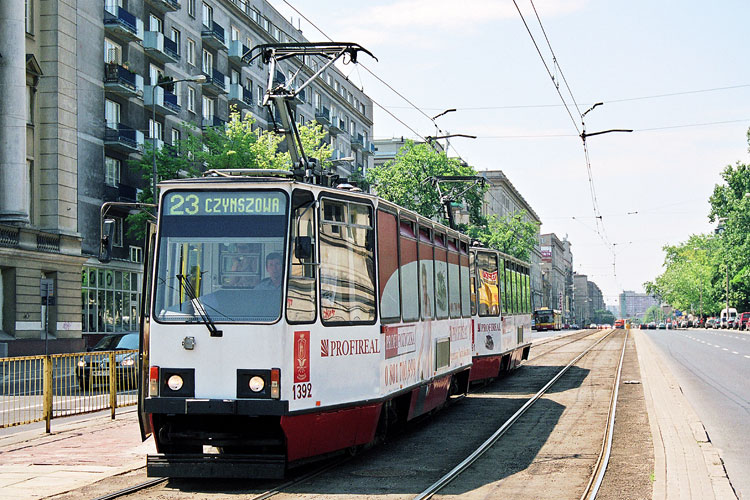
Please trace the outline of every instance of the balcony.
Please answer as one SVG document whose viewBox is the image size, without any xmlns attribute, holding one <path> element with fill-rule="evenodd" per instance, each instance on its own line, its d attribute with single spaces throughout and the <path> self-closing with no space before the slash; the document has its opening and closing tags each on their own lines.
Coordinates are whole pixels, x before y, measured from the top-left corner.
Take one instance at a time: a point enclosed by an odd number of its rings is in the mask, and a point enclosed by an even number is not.
<svg viewBox="0 0 750 500">
<path fill-rule="evenodd" d="M 201 33 L 201 37 L 204 45 L 212 48 L 216 50 L 227 50 L 227 47 L 225 43 L 224 28 L 215 22 L 211 21 L 211 26 L 203 25 Z"/>
<path fill-rule="evenodd" d="M 212 127 L 223 127 L 226 122 L 218 117 L 214 115 L 202 118 L 201 126 L 202 130 L 205 130 Z"/>
<path fill-rule="evenodd" d="M 122 97 L 143 97 L 143 78 L 139 75 L 118 64 L 110 63 L 105 63 L 105 70 L 104 86 L 106 91 L 111 92 Z"/>
<path fill-rule="evenodd" d="M 203 74 L 206 76 L 206 82 L 202 85 L 202 89 L 205 93 L 209 93 L 214 95 L 225 94 L 227 93 L 227 88 L 228 84 L 226 76 L 215 68 L 213 68 L 210 75 L 204 70 Z"/>
<path fill-rule="evenodd" d="M 350 140 L 351 146 L 353 150 L 357 150 L 361 151 L 364 150 L 365 145 L 364 144 L 364 138 L 362 134 L 351 135 Z"/>
<path fill-rule="evenodd" d="M 229 97 L 230 105 L 235 105 L 241 108 L 250 108 L 253 104 L 253 99 L 252 92 L 244 87 L 240 84 L 231 84 L 229 91 Z"/>
<path fill-rule="evenodd" d="M 305 91 L 303 88 L 303 90 L 294 96 L 290 103 L 294 108 L 298 105 L 302 105 L 306 104 L 306 98 Z"/>
<path fill-rule="evenodd" d="M 157 61 L 164 64 L 169 63 L 176 63 L 180 61 L 177 45 L 176 43 L 159 32 L 153 31 L 149 31 L 144 34 L 143 46 L 145 51 L 148 56 Z"/>
<path fill-rule="evenodd" d="M 145 3 L 149 5 L 156 11 L 163 14 L 168 12 L 172 12 L 176 11 L 180 9 L 180 4 L 178 0 L 145 0 Z"/>
<path fill-rule="evenodd" d="M 142 132 L 133 129 L 121 123 L 114 124 L 106 123 L 104 142 L 105 146 L 119 152 L 128 154 L 133 153 L 141 153 L 144 141 L 144 137 Z"/>
<path fill-rule="evenodd" d="M 118 191 L 118 201 L 125 202 L 137 202 L 137 191 L 138 191 L 135 187 L 122 184 L 117 185 Z"/>
<path fill-rule="evenodd" d="M 316 110 L 315 114 L 315 118 L 318 123 L 325 126 L 329 126 L 331 123 L 330 110 L 323 106 L 320 110 Z"/>
<path fill-rule="evenodd" d="M 155 87 L 150 85 L 145 87 L 144 94 L 144 106 L 150 110 L 153 108 L 158 114 L 165 115 L 178 114 L 182 108 L 177 103 L 177 96 L 173 93 L 160 86 Z"/>
<path fill-rule="evenodd" d="M 234 40 L 230 42 L 228 53 L 228 56 L 231 61 L 237 64 L 242 64 L 242 57 L 251 49 L 238 40 Z"/>
<path fill-rule="evenodd" d="M 106 33 L 127 41 L 139 41 L 143 39 L 143 22 L 132 14 L 116 4 L 112 5 L 108 1 L 105 5 L 104 20 L 104 25 Z"/>
<path fill-rule="evenodd" d="M 366 142 L 363 150 L 364 154 L 371 155 L 369 156 L 374 156 L 375 154 L 375 148 L 374 143 L 370 142 Z"/>
<path fill-rule="evenodd" d="M 335 116 L 331 117 L 331 123 L 328 130 L 331 135 L 337 135 L 345 132 L 346 127 L 344 120 L 341 119 Z"/>
</svg>

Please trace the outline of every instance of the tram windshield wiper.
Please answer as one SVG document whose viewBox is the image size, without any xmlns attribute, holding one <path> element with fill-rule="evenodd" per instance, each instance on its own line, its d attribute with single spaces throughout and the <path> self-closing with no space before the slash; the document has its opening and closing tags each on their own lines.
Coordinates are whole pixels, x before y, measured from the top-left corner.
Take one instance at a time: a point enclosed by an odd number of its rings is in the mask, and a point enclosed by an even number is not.
<svg viewBox="0 0 750 500">
<path fill-rule="evenodd" d="M 214 323 L 206 311 L 203 305 L 198 298 L 192 285 L 186 276 L 178 273 L 176 276 L 191 300 L 196 311 L 209 331 L 211 337 L 223 337 L 223 331 L 217 329 Z"/>
</svg>

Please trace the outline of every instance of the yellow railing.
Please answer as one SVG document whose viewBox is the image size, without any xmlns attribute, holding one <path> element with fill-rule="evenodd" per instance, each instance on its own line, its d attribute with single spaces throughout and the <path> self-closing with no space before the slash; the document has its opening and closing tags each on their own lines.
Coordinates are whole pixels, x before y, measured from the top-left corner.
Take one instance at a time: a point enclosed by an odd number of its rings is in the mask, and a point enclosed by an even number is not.
<svg viewBox="0 0 750 500">
<path fill-rule="evenodd" d="M 46 429 L 49 433 L 52 419 L 97 411 L 110 408 L 113 419 L 117 407 L 137 405 L 137 367 L 138 351 L 134 350 L 111 351 L 5 358 L 0 358 L 0 428 L 42 421 L 46 421 Z"/>
</svg>

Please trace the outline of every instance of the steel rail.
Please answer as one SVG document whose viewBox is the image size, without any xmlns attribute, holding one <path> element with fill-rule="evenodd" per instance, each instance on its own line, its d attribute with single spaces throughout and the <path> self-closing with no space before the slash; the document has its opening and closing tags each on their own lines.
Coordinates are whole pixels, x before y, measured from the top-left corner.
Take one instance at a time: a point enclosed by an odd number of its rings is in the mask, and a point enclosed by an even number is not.
<svg viewBox="0 0 750 500">
<path fill-rule="evenodd" d="M 482 444 L 470 455 L 446 474 L 414 498 L 413 500 L 425 500 L 432 497 L 436 493 L 450 483 L 493 446 L 506 431 L 558 380 L 576 363 L 593 349 L 617 330 L 613 330 L 594 343 L 578 355 L 564 367 L 541 389 L 518 410 Z"/>
<path fill-rule="evenodd" d="M 248 500 L 264 500 L 280 493 L 285 489 L 296 484 L 313 478 L 331 469 L 349 461 L 352 457 L 346 457 L 324 466 L 319 469 L 310 472 L 292 480 L 286 482 L 274 488 L 251 497 L 247 497 Z M 98 497 L 92 500 L 113 500 L 165 482 L 170 478 L 157 478 L 102 496 Z"/>
<path fill-rule="evenodd" d="M 537 359 L 568 345 L 578 341 L 586 338 L 600 331 L 601 330 L 594 330 L 588 329 L 585 331 L 589 333 L 584 333 L 579 337 L 573 338 L 573 339 L 534 356 L 533 358 L 529 358 L 529 361 Z M 568 338 L 578 334 L 578 332 L 562 337 L 558 337 L 550 341 L 538 344 L 535 346 L 532 343 L 532 347 L 537 347 L 551 343 L 557 340 L 567 340 Z"/>
<path fill-rule="evenodd" d="M 128 487 L 106 495 L 95 498 L 94 500 L 110 500 L 122 497 L 129 494 L 166 482 L 169 478 L 157 478 L 139 484 L 134 486 Z"/>
<path fill-rule="evenodd" d="M 596 498 L 607 468 L 610 456 L 614 432 L 615 417 L 624 356 L 628 339 L 629 329 L 625 331 L 625 337 L 612 392 L 606 428 L 599 457 L 586 488 L 580 498 L 582 500 L 593 500 Z"/>
</svg>

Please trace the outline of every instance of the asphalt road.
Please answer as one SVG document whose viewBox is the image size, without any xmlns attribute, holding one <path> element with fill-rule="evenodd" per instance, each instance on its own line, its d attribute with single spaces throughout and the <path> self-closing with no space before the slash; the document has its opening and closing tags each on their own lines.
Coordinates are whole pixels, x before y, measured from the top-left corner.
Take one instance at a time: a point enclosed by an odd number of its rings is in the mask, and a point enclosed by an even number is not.
<svg viewBox="0 0 750 500">
<path fill-rule="evenodd" d="M 718 449 L 732 484 L 739 498 L 750 498 L 750 413 L 750 333 L 727 330 L 688 329 L 684 330 L 664 330 L 648 331 L 649 336 L 663 353 L 688 400 L 702 421 L 711 440 Z"/>
</svg>

